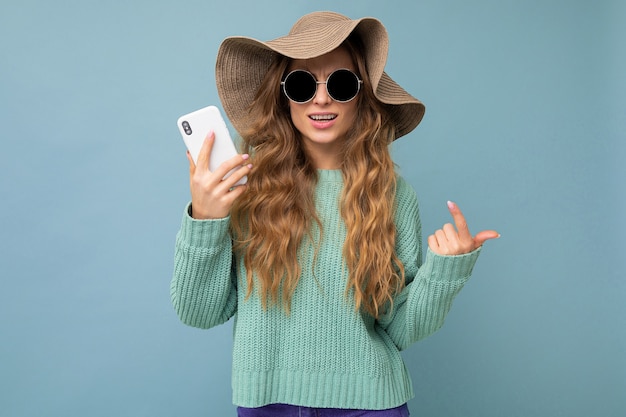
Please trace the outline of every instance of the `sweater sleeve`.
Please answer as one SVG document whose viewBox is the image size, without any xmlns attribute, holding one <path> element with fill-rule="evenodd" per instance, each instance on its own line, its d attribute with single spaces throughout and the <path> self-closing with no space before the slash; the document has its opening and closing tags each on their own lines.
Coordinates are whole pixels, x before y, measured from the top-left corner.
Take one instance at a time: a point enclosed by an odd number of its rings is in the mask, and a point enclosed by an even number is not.
<svg viewBox="0 0 626 417">
<path fill-rule="evenodd" d="M 406 287 L 395 297 L 392 308 L 378 320 L 379 324 L 388 334 L 401 351 L 411 344 L 436 332 L 442 325 L 455 297 L 468 280 L 480 252 L 480 248 L 470 253 L 456 256 L 444 256 L 438 255 L 428 249 L 423 264 L 422 259 L 421 226 L 417 198 L 411 186 L 400 178 L 398 184 L 396 223 L 398 232 L 396 248 L 399 257 L 403 263 L 405 270 Z"/>
<path fill-rule="evenodd" d="M 174 272 L 170 289 L 173 306 L 181 321 L 190 326 L 207 329 L 226 322 L 235 314 L 237 307 L 237 290 L 232 251 L 232 243 L 229 231 L 229 218 L 213 220 L 195 220 L 189 214 L 189 204 L 185 211 L 180 229 L 176 237 L 174 263 Z"/>
</svg>

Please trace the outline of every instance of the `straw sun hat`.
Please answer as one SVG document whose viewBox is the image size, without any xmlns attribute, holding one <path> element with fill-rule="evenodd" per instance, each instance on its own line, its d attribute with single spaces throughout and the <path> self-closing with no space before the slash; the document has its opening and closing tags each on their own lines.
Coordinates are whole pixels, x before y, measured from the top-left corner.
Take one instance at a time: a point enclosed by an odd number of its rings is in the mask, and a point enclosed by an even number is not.
<svg viewBox="0 0 626 417">
<path fill-rule="evenodd" d="M 335 49 L 353 33 L 360 37 L 365 49 L 365 62 L 375 96 L 386 106 L 396 127 L 396 139 L 412 131 L 420 122 L 424 114 L 425 108 L 421 102 L 409 94 L 384 72 L 388 51 L 388 40 L 387 31 L 379 20 L 372 18 L 364 18 L 353 20 L 335 12 L 315 12 L 304 16 L 295 23 L 288 35 L 265 42 L 247 37 L 228 37 L 220 45 L 216 61 L 216 76 L 218 93 L 228 117 L 237 131 L 242 132 L 248 124 L 248 109 L 271 63 L 279 54 L 294 59 L 311 59 L 325 54 Z"/>
</svg>

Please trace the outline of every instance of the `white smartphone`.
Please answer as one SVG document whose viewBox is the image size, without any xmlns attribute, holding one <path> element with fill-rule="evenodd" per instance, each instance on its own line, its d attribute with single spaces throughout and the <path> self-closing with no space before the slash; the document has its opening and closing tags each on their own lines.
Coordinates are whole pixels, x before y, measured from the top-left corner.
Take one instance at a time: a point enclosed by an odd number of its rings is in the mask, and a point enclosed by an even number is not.
<svg viewBox="0 0 626 417">
<path fill-rule="evenodd" d="M 184 142 L 195 164 L 197 164 L 197 160 L 204 141 L 209 131 L 213 131 L 215 135 L 215 140 L 211 152 L 209 164 L 209 170 L 213 171 L 221 164 L 228 159 L 238 154 L 235 146 L 225 122 L 219 110 L 216 106 L 209 106 L 180 117 L 177 123 L 180 132 Z M 245 184 L 248 177 L 244 177 L 235 184 L 238 185 Z M 225 179 L 232 174 L 235 168 L 225 175 Z"/>
</svg>

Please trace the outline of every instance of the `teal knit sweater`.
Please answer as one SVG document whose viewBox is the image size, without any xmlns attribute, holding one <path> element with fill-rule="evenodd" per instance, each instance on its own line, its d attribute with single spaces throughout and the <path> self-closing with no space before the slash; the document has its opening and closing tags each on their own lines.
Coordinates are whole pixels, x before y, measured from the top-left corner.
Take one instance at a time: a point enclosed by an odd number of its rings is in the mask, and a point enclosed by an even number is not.
<svg viewBox="0 0 626 417">
<path fill-rule="evenodd" d="M 323 227 L 321 249 L 314 263 L 313 248 L 305 244 L 301 250 L 302 274 L 292 300 L 291 314 L 286 315 L 280 306 L 262 310 L 260 299 L 255 293 L 245 301 L 246 285 L 244 263 L 233 256 L 229 231 L 229 218 L 214 220 L 193 220 L 185 210 L 175 249 L 175 268 L 171 288 L 172 303 L 180 319 L 191 327 L 208 328 L 221 324 L 235 316 L 232 382 L 234 404 L 245 407 L 257 407 L 272 403 L 283 403 L 313 407 L 368 409 L 386 409 L 401 405 L 412 397 L 412 385 L 399 351 L 431 334 L 441 327 L 455 297 L 469 277 L 480 250 L 462 256 L 440 256 L 428 251 L 422 264 L 421 229 L 416 194 L 402 178 L 398 179 L 396 223 L 398 232 L 396 247 L 397 254 L 405 266 L 407 287 L 395 298 L 393 310 L 377 319 L 355 310 L 352 294 L 345 295 L 347 271 L 341 255 L 346 231 L 338 208 L 343 184 L 341 171 L 321 171 L 316 193 L 316 205 Z"/>
</svg>

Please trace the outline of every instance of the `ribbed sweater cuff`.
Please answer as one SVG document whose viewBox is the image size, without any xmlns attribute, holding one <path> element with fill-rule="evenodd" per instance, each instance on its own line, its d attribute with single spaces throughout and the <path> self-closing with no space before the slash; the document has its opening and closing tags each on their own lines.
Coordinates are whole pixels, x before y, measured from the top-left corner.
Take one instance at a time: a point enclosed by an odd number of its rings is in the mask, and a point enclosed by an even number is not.
<svg viewBox="0 0 626 417">
<path fill-rule="evenodd" d="M 229 234 L 230 217 L 226 217 L 221 219 L 214 219 L 200 220 L 192 218 L 190 214 L 191 210 L 191 202 L 186 207 L 184 212 L 180 230 L 178 236 L 179 241 L 183 242 L 192 247 L 198 246 L 209 247 L 215 246 L 225 238 Z"/>
<path fill-rule="evenodd" d="M 470 276 L 480 253 L 482 247 L 480 247 L 469 253 L 461 255 L 444 256 L 436 254 L 429 249 L 427 251 L 426 258 L 422 268 L 426 268 L 429 272 L 425 278 L 435 281 L 446 281 L 467 280 Z"/>
</svg>

